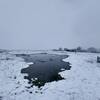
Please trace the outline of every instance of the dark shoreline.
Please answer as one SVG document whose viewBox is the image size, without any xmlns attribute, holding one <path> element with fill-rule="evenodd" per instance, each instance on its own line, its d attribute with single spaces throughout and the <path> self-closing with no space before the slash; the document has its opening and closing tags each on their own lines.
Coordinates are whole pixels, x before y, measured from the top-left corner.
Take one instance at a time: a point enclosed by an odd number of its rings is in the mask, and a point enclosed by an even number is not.
<svg viewBox="0 0 100 100">
<path fill-rule="evenodd" d="M 16 54 L 16 56 L 21 57 L 23 58 L 25 62 L 31 62 L 35 63 L 28 66 L 30 67 L 24 68 L 21 70 L 22 75 L 23 73 L 27 73 L 29 75 L 24 77 L 24 78 L 29 80 L 29 84 L 31 84 L 30 88 L 31 87 L 35 86 L 34 85 L 39 87 L 40 89 L 40 87 L 45 85 L 45 83 L 49 82 L 56 81 L 64 79 L 65 78 L 61 77 L 62 76 L 57 73 L 64 71 L 60 69 L 69 70 L 70 70 L 71 67 L 69 62 L 65 62 L 61 60 L 64 59 L 68 57 L 68 55 L 63 55 L 51 54 L 43 53 L 39 53 L 37 54 Z"/>
</svg>

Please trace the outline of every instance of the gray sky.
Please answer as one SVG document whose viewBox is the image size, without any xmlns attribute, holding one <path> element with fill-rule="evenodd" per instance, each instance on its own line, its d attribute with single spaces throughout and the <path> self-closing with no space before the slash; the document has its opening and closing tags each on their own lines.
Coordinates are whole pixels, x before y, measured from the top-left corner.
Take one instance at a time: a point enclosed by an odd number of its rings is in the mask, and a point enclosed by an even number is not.
<svg viewBox="0 0 100 100">
<path fill-rule="evenodd" d="M 100 40 L 100 0 L 0 0 L 0 48 L 9 49 L 49 49 L 53 48 L 64 47 L 73 48 L 79 46 L 79 45 L 86 48 L 90 46 L 94 46 L 95 47 L 100 48 L 100 44 L 99 46 Z"/>
</svg>

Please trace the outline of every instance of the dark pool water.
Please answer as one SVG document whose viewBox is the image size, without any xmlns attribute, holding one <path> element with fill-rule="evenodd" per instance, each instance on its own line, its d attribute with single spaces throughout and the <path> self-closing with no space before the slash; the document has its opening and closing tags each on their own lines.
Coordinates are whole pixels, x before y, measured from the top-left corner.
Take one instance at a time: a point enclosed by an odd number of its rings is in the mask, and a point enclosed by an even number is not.
<svg viewBox="0 0 100 100">
<path fill-rule="evenodd" d="M 21 73 L 26 73 L 29 75 L 24 77 L 24 78 L 29 80 L 29 84 L 31 84 L 30 87 L 33 87 L 34 85 L 39 87 L 40 89 L 40 87 L 45 85 L 45 83 L 49 82 L 56 81 L 64 79 L 64 78 L 60 76 L 62 75 L 57 74 L 63 70 L 60 69 L 70 70 L 71 67 L 69 62 L 65 62 L 61 60 L 68 57 L 67 55 L 61 55 L 51 54 L 41 53 L 39 54 L 33 54 L 29 55 L 25 54 L 16 54 L 16 56 L 19 56 L 24 58 L 25 62 L 31 62 L 35 63 L 28 66 L 30 67 L 24 68 L 21 70 Z"/>
</svg>

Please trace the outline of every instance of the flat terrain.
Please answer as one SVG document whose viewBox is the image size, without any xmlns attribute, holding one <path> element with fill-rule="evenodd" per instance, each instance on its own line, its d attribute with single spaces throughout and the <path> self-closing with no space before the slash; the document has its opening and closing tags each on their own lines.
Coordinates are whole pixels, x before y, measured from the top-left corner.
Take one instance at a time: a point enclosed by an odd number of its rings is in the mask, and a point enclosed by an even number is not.
<svg viewBox="0 0 100 100">
<path fill-rule="evenodd" d="M 97 56 L 100 56 L 100 54 L 92 53 L 76 53 L 62 52 L 44 51 L 12 51 L 8 53 L 0 53 L 0 100 L 42 100 L 100 100 L 100 63 L 97 63 L 96 60 Z M 19 53 L 20 54 L 29 54 L 44 53 L 62 55 L 69 55 L 69 57 L 63 59 L 64 62 L 68 62 L 71 64 L 71 68 L 72 69 L 59 72 L 60 76 L 65 78 L 63 79 L 65 80 L 55 81 L 45 83 L 45 85 L 40 88 L 34 86 L 31 88 L 26 88 L 30 86 L 31 85 L 27 83 L 30 82 L 26 79 L 24 79 L 25 76 L 29 76 L 28 75 L 27 73 L 21 73 L 21 70 L 27 68 L 25 69 L 29 68 L 29 66 L 34 64 L 32 60 L 32 62 L 28 61 L 28 62 L 24 59 L 20 57 L 16 57 L 16 55 L 14 55 Z M 44 60 L 41 61 L 44 62 Z"/>
</svg>

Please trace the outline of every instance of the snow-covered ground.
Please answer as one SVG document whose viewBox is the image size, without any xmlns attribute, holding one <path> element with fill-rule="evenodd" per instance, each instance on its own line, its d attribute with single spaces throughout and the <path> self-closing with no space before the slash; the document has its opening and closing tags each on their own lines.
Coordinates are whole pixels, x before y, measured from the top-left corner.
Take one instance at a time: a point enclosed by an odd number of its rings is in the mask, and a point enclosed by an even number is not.
<svg viewBox="0 0 100 100">
<path fill-rule="evenodd" d="M 25 63 L 23 59 L 19 58 L 14 55 L 13 56 L 14 52 L 10 53 L 4 53 L 0 54 L 0 100 L 100 100 L 100 64 L 96 62 L 96 57 L 100 54 L 84 53 L 67 53 L 69 56 L 68 58 L 64 59 L 64 61 L 70 62 L 72 67 L 71 70 L 68 71 L 67 69 L 66 71 L 59 73 L 66 79 L 56 82 L 47 83 L 42 89 L 38 89 L 38 88 L 34 86 L 34 87 L 30 89 L 26 88 L 28 87 L 27 80 L 23 79 L 24 75 L 20 73 L 21 69 L 26 67 L 32 62 L 28 63 Z M 60 52 L 59 54 L 67 54 L 65 53 L 67 52 Z M 48 52 L 53 54 L 56 53 L 56 54 L 58 53 L 56 52 Z"/>
</svg>

